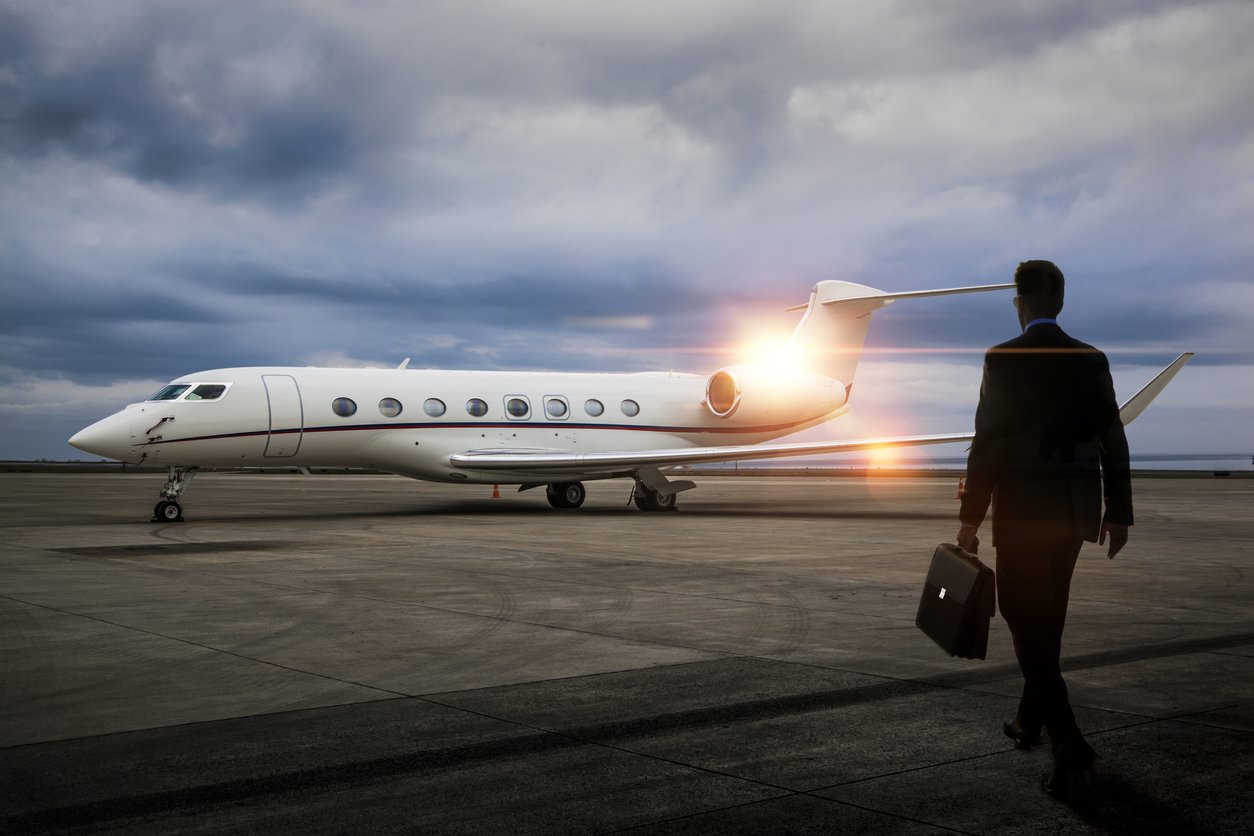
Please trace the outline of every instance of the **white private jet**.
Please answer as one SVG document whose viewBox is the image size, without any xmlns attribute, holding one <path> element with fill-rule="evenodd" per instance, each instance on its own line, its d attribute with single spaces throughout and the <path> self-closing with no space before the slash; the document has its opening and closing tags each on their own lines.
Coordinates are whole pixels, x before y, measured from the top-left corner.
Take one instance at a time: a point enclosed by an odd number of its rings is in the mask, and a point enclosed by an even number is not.
<svg viewBox="0 0 1254 836">
<path fill-rule="evenodd" d="M 352 467 L 376 469 L 431 482 L 518 484 L 521 491 L 545 485 L 551 506 L 576 509 L 585 500 L 584 480 L 633 478 L 635 505 L 645 511 L 674 511 L 678 493 L 696 486 L 691 481 L 670 479 L 661 471 L 670 466 L 819 454 L 968 441 L 972 433 L 780 444 L 764 444 L 847 413 L 852 382 L 872 312 L 900 299 L 1011 289 L 1008 284 L 891 293 L 844 281 L 821 281 L 812 290 L 803 315 L 788 343 L 788 350 L 808 359 L 805 369 L 749 364 L 727 366 L 708 375 L 649 372 L 617 374 L 410 370 L 406 360 L 396 369 L 257 367 L 218 369 L 180 377 L 147 398 L 76 433 L 68 443 L 87 452 L 133 464 L 170 466 L 152 521 L 182 521 L 181 497 L 199 467 Z M 1120 409 L 1125 424 L 1135 418 L 1193 355 L 1186 352 Z"/>
</svg>

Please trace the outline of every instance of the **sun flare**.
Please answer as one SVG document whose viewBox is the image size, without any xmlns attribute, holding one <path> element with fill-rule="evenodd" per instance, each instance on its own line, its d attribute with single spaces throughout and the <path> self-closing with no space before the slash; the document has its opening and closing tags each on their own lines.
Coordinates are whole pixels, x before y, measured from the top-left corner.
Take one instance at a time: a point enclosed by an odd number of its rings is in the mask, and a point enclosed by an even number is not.
<svg viewBox="0 0 1254 836">
<path fill-rule="evenodd" d="M 898 465 L 901 459 L 901 452 L 900 448 L 888 447 L 872 448 L 869 452 L 870 461 L 869 466 L 873 468 L 891 468 Z"/>
<path fill-rule="evenodd" d="M 749 343 L 742 352 L 745 362 L 781 369 L 797 370 L 805 368 L 807 359 L 806 350 L 802 347 L 785 341 L 775 340 L 756 340 Z"/>
</svg>

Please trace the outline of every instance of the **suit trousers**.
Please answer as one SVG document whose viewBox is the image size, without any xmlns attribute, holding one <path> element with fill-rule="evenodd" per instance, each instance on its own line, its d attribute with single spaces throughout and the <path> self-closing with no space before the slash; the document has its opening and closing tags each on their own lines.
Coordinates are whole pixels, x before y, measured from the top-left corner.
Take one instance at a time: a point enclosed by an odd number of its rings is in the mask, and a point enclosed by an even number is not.
<svg viewBox="0 0 1254 836">
<path fill-rule="evenodd" d="M 996 539 L 996 560 L 998 603 L 1011 632 L 1016 654 L 1024 679 L 1024 688 L 1018 714 L 1021 725 L 1028 729 L 1046 726 L 1055 749 L 1066 740 L 1080 735 L 1068 698 L 1067 689 L 1060 670 L 1060 657 L 1072 576 L 1082 543 L 1068 519 L 1065 525 L 1047 521 L 1030 521 L 1020 525 L 1001 526 Z"/>
</svg>

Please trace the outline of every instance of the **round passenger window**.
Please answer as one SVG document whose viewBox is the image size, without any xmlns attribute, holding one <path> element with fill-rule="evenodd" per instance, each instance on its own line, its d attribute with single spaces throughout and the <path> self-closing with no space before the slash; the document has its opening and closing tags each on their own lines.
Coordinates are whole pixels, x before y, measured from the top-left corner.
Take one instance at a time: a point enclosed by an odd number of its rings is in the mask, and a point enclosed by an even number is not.
<svg viewBox="0 0 1254 836">
<path fill-rule="evenodd" d="M 555 418 L 563 418 L 567 413 L 567 406 L 565 402 L 556 398 L 548 401 L 546 405 L 546 411 L 549 416 Z"/>
<path fill-rule="evenodd" d="M 507 402 L 506 407 L 509 414 L 516 418 L 525 418 L 529 413 L 529 405 L 526 400 L 519 398 L 510 398 Z"/>
<path fill-rule="evenodd" d="M 640 410 L 639 404 L 635 401 L 631 399 L 624 399 L 621 404 L 621 409 L 624 415 L 631 417 L 638 415 Z"/>
<path fill-rule="evenodd" d="M 590 416 L 596 417 L 602 415 L 604 411 L 604 405 L 598 400 L 594 399 L 590 399 L 585 402 L 584 407 L 586 413 Z"/>
<path fill-rule="evenodd" d="M 435 417 L 442 416 L 446 410 L 446 406 L 444 402 L 436 398 L 428 398 L 424 403 L 424 411 L 428 416 Z"/>
<path fill-rule="evenodd" d="M 471 415 L 477 417 L 481 417 L 487 414 L 488 406 L 484 400 L 477 398 L 472 398 L 466 402 L 466 411 Z"/>
<path fill-rule="evenodd" d="M 379 409 L 380 413 L 387 417 L 395 417 L 401 414 L 403 407 L 400 401 L 394 398 L 384 398 L 379 403 Z"/>
<path fill-rule="evenodd" d="M 354 415 L 357 410 L 357 405 L 352 399 L 344 397 L 334 399 L 332 406 L 333 412 L 342 417 L 348 417 Z"/>
</svg>

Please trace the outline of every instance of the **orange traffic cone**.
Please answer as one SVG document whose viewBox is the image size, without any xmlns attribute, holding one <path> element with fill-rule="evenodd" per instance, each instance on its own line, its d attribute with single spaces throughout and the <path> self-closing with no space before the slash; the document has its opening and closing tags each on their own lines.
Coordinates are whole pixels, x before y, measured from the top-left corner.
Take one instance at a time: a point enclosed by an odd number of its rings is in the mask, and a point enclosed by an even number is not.
<svg viewBox="0 0 1254 836">
<path fill-rule="evenodd" d="M 494 499 L 500 499 L 499 484 L 494 484 L 493 488 L 493 492 L 491 498 Z"/>
<path fill-rule="evenodd" d="M 964 498 L 965 492 L 965 477 L 963 474 L 959 479 L 959 480 L 956 498 L 960 500 Z"/>
</svg>

